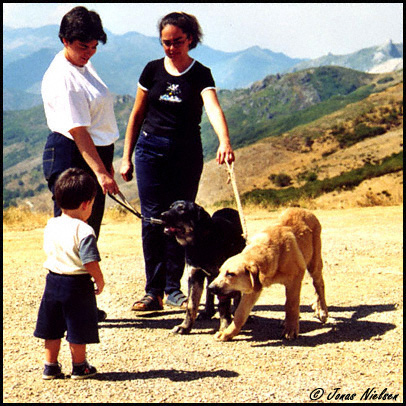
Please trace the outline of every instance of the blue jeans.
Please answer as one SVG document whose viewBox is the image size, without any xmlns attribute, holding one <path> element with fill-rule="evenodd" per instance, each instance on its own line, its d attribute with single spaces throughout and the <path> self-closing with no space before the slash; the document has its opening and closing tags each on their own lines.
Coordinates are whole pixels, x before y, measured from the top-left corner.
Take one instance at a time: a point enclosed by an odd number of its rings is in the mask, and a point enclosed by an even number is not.
<svg viewBox="0 0 406 406">
<path fill-rule="evenodd" d="M 98 182 L 94 173 L 84 160 L 74 141 L 59 133 L 53 132 L 48 137 L 43 154 L 43 172 L 54 201 L 54 217 L 61 215 L 61 210 L 57 204 L 54 197 L 54 186 L 57 178 L 66 169 L 73 167 L 81 168 L 87 172 L 96 180 L 97 186 L 97 192 L 91 215 L 87 223 L 92 226 L 98 239 L 100 232 L 100 228 L 104 212 L 105 202 L 105 196 Z M 114 152 L 114 144 L 108 146 L 96 147 L 100 157 L 107 169 L 111 168 Z"/>
<path fill-rule="evenodd" d="M 146 217 L 159 218 L 161 213 L 167 210 L 172 203 L 177 200 L 195 200 L 203 167 L 203 155 L 200 137 L 195 137 L 189 140 L 184 138 L 173 138 L 157 136 L 141 131 L 136 147 L 135 160 L 137 182 L 142 214 Z M 182 277 L 185 265 L 185 255 L 184 250 L 175 239 L 164 234 L 162 225 L 152 224 L 142 221 L 142 237 L 146 276 L 146 293 L 162 297 L 164 292 L 168 294 L 180 289 L 180 281 Z"/>
</svg>

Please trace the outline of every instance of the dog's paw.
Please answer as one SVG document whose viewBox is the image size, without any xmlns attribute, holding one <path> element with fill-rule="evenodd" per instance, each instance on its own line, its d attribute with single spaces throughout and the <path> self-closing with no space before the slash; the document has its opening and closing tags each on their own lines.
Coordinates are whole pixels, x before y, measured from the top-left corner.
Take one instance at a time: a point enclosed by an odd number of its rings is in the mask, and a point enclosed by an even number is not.
<svg viewBox="0 0 406 406">
<path fill-rule="evenodd" d="M 285 328 L 282 335 L 282 338 L 289 340 L 292 340 L 298 337 L 299 332 L 298 328 L 293 327 L 289 327 L 291 328 L 285 326 Z"/>
<path fill-rule="evenodd" d="M 171 333 L 176 334 L 184 335 L 189 333 L 191 329 L 192 328 L 186 328 L 182 325 L 177 325 L 179 326 L 175 326 L 171 331 Z"/>
<path fill-rule="evenodd" d="M 328 318 L 328 313 L 325 311 L 321 310 L 315 314 L 317 315 L 316 316 L 323 324 L 326 323 L 326 322 Z"/>
<path fill-rule="evenodd" d="M 219 332 L 222 332 L 226 330 L 230 325 L 232 321 L 231 319 L 221 319 L 220 321 Z"/>
<path fill-rule="evenodd" d="M 231 340 L 232 338 L 231 336 L 227 334 L 223 331 L 219 331 L 214 335 L 214 339 L 217 341 L 221 341 L 223 342 Z"/>
<path fill-rule="evenodd" d="M 316 318 L 318 318 L 323 324 L 327 321 L 328 317 L 328 313 L 327 310 L 323 310 L 318 302 L 316 301 L 317 302 L 313 303 L 312 308 L 314 310 L 315 314 L 314 314 Z"/>
</svg>

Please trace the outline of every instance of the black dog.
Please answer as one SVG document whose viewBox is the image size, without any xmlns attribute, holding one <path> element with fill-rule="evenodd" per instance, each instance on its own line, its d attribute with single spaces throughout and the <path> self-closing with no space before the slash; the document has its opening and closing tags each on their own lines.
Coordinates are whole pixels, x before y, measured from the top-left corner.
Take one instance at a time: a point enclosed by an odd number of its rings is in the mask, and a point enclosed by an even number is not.
<svg viewBox="0 0 406 406">
<path fill-rule="evenodd" d="M 173 203 L 168 211 L 162 213 L 161 218 L 164 222 L 166 234 L 175 236 L 179 244 L 185 248 L 186 262 L 190 267 L 188 283 L 188 297 L 186 315 L 184 322 L 173 329 L 174 333 L 186 334 L 190 332 L 195 320 L 203 291 L 205 278 L 209 279 L 207 285 L 218 275 L 220 267 L 226 259 L 241 252 L 246 245 L 238 212 L 233 209 L 227 208 L 216 211 L 212 217 L 200 206 L 192 202 L 179 200 Z M 231 323 L 231 300 L 233 296 L 218 296 L 219 301 L 218 308 L 220 316 L 220 332 Z M 207 290 L 205 312 L 200 313 L 200 317 L 211 319 L 215 313 L 214 304 L 214 295 Z M 234 300 L 239 300 L 240 293 L 236 299 L 235 295 Z"/>
</svg>

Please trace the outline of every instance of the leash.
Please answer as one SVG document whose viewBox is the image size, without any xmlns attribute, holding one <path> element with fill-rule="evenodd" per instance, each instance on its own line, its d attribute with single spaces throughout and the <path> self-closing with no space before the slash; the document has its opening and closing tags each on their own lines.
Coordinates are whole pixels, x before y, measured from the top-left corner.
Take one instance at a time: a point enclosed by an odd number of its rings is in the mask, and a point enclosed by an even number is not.
<svg viewBox="0 0 406 406">
<path fill-rule="evenodd" d="M 109 193 L 108 194 L 110 198 L 111 198 L 125 208 L 132 213 L 137 217 L 140 219 L 153 224 L 158 224 L 162 225 L 164 223 L 162 220 L 153 218 L 148 218 L 144 216 L 140 213 L 128 202 L 123 194 L 119 191 L 117 195 L 120 199 L 117 198 L 113 195 Z"/>
<path fill-rule="evenodd" d="M 248 239 L 248 235 L 246 223 L 242 208 L 241 202 L 237 187 L 234 170 L 234 162 L 230 163 L 226 160 L 226 164 L 229 175 L 229 180 L 231 180 L 232 185 L 236 201 L 240 219 L 242 225 L 243 231 L 243 235 L 246 241 Z"/>
</svg>

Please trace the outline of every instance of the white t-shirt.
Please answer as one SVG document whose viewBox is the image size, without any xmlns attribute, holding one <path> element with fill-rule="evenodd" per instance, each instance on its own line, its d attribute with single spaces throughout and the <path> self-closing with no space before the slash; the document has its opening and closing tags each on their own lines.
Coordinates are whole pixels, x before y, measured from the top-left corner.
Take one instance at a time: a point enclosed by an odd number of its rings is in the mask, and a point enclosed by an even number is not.
<svg viewBox="0 0 406 406">
<path fill-rule="evenodd" d="M 94 261 L 100 261 L 100 256 L 97 247 L 95 234 L 93 228 L 83 221 L 62 214 L 61 216 L 49 219 L 44 230 L 44 250 L 47 257 L 43 267 L 55 273 L 69 275 L 76 275 L 87 274 L 84 264 Z M 95 241 L 89 244 L 89 239 Z"/>
<path fill-rule="evenodd" d="M 74 128 L 83 126 L 87 128 L 95 145 L 100 146 L 110 145 L 120 137 L 114 113 L 113 98 L 107 87 L 97 74 L 90 61 L 83 67 L 76 66 L 70 63 L 66 58 L 63 50 L 57 54 L 44 75 L 41 89 L 48 126 L 51 131 L 60 133 L 73 140 L 73 136 L 68 131 Z"/>
</svg>

